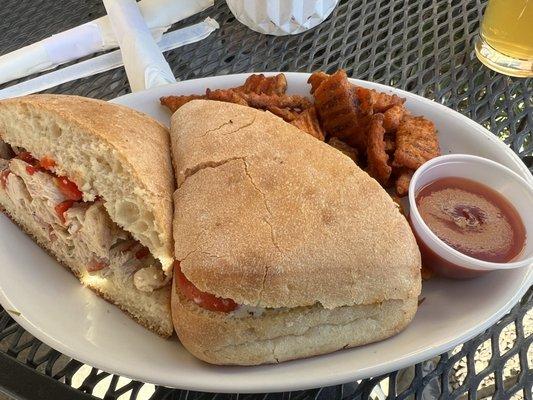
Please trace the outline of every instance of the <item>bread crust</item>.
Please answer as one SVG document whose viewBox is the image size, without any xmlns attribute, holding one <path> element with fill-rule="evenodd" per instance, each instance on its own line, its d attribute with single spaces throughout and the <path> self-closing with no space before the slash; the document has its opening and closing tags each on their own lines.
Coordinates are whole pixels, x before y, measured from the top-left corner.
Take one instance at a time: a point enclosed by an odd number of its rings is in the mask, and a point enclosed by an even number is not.
<svg viewBox="0 0 533 400">
<path fill-rule="evenodd" d="M 210 101 L 196 100 L 181 107 L 172 117 L 171 134 L 172 150 L 178 188 L 174 194 L 175 210 L 174 225 L 175 255 L 184 274 L 201 290 L 234 300 L 238 303 L 271 308 L 309 306 L 318 303 L 330 310 L 345 305 L 373 304 L 395 299 L 401 300 L 416 298 L 421 291 L 420 254 L 414 237 L 406 220 L 390 197 L 380 185 L 350 159 L 332 147 L 313 138 L 269 113 L 233 104 Z"/>
<path fill-rule="evenodd" d="M 153 254 L 157 254 L 165 269 L 169 269 L 173 258 L 171 225 L 172 227 L 172 194 L 174 190 L 171 161 L 168 150 L 169 146 L 168 130 L 149 116 L 126 107 L 98 100 L 75 96 L 38 94 L 0 101 L 0 137 L 10 144 L 26 148 L 37 157 L 50 156 L 57 162 L 57 168 L 60 173 L 67 175 L 77 183 L 85 181 L 85 176 L 71 176 L 81 172 L 65 171 L 60 160 L 68 158 L 61 153 L 61 148 L 57 148 L 57 154 L 51 154 L 48 148 L 46 154 L 33 142 L 23 139 L 17 143 L 13 143 L 11 132 L 15 129 L 7 119 L 15 119 L 27 129 L 36 129 L 30 120 L 34 118 L 51 118 L 59 130 L 64 129 L 76 130 L 78 135 L 83 135 L 90 140 L 96 140 L 102 147 L 102 152 L 111 153 L 131 179 L 131 185 L 143 193 L 143 198 L 150 209 L 161 243 L 161 248 L 155 249 L 139 237 L 135 237 L 149 247 Z M 105 198 L 107 202 L 115 202 L 119 199 Z"/>
<path fill-rule="evenodd" d="M 254 365 L 280 362 L 318 355 L 383 340 L 398 333 L 406 327 L 414 316 L 417 308 L 417 299 L 389 300 L 379 304 L 369 305 L 345 306 L 329 310 L 316 306 L 266 311 L 262 316 L 238 318 L 225 313 L 209 311 L 199 307 L 191 301 L 186 299 L 176 290 L 172 290 L 172 313 L 174 325 L 181 342 L 194 356 L 209 363 L 223 365 Z"/>
</svg>

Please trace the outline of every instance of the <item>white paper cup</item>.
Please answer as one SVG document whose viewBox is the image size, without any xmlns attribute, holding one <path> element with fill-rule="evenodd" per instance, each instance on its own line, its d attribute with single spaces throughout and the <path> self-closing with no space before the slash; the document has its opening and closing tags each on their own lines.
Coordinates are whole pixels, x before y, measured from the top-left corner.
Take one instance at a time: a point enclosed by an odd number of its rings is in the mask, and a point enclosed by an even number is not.
<svg viewBox="0 0 533 400">
<path fill-rule="evenodd" d="M 533 187 L 524 179 L 508 168 L 491 160 L 471 155 L 452 154 L 435 158 L 422 165 L 414 174 L 409 187 L 409 203 L 410 209 L 409 218 L 420 248 L 424 264 L 442 276 L 461 279 L 475 277 L 494 270 L 533 266 Z M 431 231 L 422 218 L 416 206 L 416 195 L 425 186 L 431 182 L 444 177 L 454 177 L 470 179 L 485 185 L 502 194 L 514 207 L 521 218 L 526 230 L 526 242 L 523 250 L 516 258 L 509 262 L 499 263 L 484 261 L 465 255 L 446 244 Z"/>
<path fill-rule="evenodd" d="M 227 0 L 227 4 L 237 20 L 244 24 L 253 30 L 261 33 L 280 36 L 301 33 L 316 26 L 325 20 L 331 13 L 340 0 Z"/>
</svg>

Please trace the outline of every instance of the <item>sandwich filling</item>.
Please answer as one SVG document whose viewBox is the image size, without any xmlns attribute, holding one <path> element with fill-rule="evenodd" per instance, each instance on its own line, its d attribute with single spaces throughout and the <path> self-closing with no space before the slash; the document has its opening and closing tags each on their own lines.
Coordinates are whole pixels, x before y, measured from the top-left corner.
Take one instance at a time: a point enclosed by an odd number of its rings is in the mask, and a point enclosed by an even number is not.
<svg viewBox="0 0 533 400">
<path fill-rule="evenodd" d="M 262 315 L 265 310 L 264 308 L 240 304 L 237 304 L 233 299 L 218 297 L 210 293 L 204 292 L 197 288 L 183 273 L 178 262 L 176 261 L 174 266 L 175 286 L 174 290 L 180 291 L 186 298 L 202 308 L 211 311 L 229 313 L 233 316 L 238 318 L 251 316 L 254 317 L 258 317 Z"/>
<path fill-rule="evenodd" d="M 170 277 L 166 277 L 159 262 L 151 255 L 149 250 L 136 240 L 128 233 L 111 220 L 105 208 L 105 200 L 97 196 L 91 199 L 80 191 L 76 183 L 66 177 L 55 174 L 55 161 L 47 156 L 38 161 L 28 152 L 23 149 L 10 146 L 0 141 L 0 196 L 6 198 L 18 209 L 26 215 L 30 215 L 45 237 L 51 241 L 58 241 L 65 252 L 65 257 L 74 261 L 74 265 L 84 265 L 87 272 L 104 279 L 133 280 L 134 285 L 139 291 L 150 292 L 161 288 L 169 283 Z"/>
</svg>

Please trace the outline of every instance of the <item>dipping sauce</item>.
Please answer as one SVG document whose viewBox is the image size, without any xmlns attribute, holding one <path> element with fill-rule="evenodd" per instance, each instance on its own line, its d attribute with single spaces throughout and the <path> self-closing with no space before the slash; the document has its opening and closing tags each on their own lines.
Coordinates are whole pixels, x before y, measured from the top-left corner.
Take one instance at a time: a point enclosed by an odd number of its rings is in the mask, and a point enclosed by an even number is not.
<svg viewBox="0 0 533 400">
<path fill-rule="evenodd" d="M 519 255 L 525 246 L 526 238 L 526 231 L 523 223 L 518 213 L 512 204 L 499 193 L 484 185 L 468 179 L 453 177 L 448 177 L 435 180 L 422 188 L 416 195 L 416 204 L 421 217 L 433 233 L 451 247 L 466 255 L 480 260 L 499 263 L 509 262 Z"/>
</svg>

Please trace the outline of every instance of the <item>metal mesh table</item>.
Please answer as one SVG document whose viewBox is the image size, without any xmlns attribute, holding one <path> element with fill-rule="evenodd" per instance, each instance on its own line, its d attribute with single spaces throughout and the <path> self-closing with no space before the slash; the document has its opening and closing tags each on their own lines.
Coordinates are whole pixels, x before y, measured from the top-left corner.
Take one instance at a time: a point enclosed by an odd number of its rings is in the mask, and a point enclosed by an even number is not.
<svg viewBox="0 0 533 400">
<path fill-rule="evenodd" d="M 316 28 L 299 35 L 287 37 L 271 37 L 254 33 L 236 21 L 223 0 L 216 0 L 215 7 L 179 23 L 174 28 L 187 26 L 211 15 L 222 27 L 204 41 L 165 53 L 177 78 L 182 80 L 207 76 L 250 71 L 305 71 L 346 69 L 349 76 L 378 82 L 407 90 L 442 103 L 462 113 L 485 126 L 512 148 L 533 172 L 533 80 L 509 78 L 490 71 L 476 60 L 473 50 L 473 40 L 486 2 L 477 0 L 343 0 L 328 19 Z M 93 398 L 89 393 L 107 399 L 341 399 L 393 398 L 404 399 L 459 398 L 532 399 L 533 371 L 533 288 L 520 303 L 497 324 L 474 339 L 441 356 L 401 371 L 344 385 L 299 392 L 262 395 L 222 395 L 181 391 L 136 382 L 89 367 L 48 347 L 23 330 L 0 307 L 0 400 L 2 391 L 18 398 L 66 399 L 71 398 Z M 106 12 L 99 0 L 3 0 L 0 9 L 0 53 L 3 54 L 102 15 Z M 120 69 L 59 86 L 49 92 L 74 94 L 104 99 L 110 99 L 130 92 L 124 71 Z"/>
</svg>

